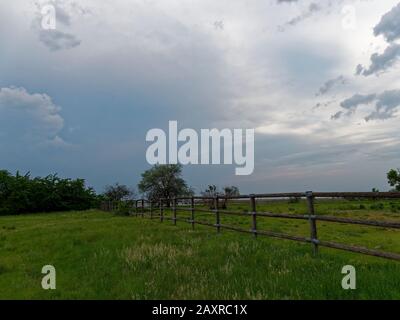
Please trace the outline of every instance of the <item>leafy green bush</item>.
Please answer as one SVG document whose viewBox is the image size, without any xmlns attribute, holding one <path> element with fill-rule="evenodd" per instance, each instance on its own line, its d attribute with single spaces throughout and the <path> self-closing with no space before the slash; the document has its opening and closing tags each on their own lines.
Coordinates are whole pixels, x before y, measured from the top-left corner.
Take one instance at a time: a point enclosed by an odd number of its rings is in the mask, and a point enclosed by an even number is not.
<svg viewBox="0 0 400 320">
<path fill-rule="evenodd" d="M 25 213 L 50 212 L 58 211 L 85 210 L 98 206 L 98 199 L 93 189 L 86 187 L 84 179 L 62 179 L 53 174 L 43 178 L 39 177 L 31 178 L 30 174 L 21 175 L 18 171 L 14 177 L 8 171 L 0 170 L 0 215 L 13 215 Z"/>
</svg>

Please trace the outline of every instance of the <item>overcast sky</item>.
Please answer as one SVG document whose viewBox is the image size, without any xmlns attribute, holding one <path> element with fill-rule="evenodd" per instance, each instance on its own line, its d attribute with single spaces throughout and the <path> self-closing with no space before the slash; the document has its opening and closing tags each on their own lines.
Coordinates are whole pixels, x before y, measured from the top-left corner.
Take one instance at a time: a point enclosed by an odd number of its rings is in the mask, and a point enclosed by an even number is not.
<svg viewBox="0 0 400 320">
<path fill-rule="evenodd" d="M 0 2 L 0 169 L 30 171 L 34 176 L 57 172 L 62 177 L 83 177 L 100 192 L 106 184 L 117 182 L 135 186 L 144 170 L 149 168 L 145 156 L 148 145 L 145 140 L 147 130 L 154 128 L 168 129 L 168 121 L 177 120 L 180 128 L 256 128 L 255 170 L 253 175 L 237 177 L 233 166 L 188 166 L 184 168 L 185 178 L 198 192 L 208 184 L 239 186 L 242 192 L 319 191 L 368 191 L 372 188 L 389 189 L 384 175 L 391 168 L 400 167 L 400 62 L 400 5 L 398 0 L 325 0 L 321 1 L 295 0 L 117 0 L 44 1 L 15 0 Z M 49 31 L 42 29 L 40 10 L 47 2 L 56 5 L 57 29 Z"/>
</svg>

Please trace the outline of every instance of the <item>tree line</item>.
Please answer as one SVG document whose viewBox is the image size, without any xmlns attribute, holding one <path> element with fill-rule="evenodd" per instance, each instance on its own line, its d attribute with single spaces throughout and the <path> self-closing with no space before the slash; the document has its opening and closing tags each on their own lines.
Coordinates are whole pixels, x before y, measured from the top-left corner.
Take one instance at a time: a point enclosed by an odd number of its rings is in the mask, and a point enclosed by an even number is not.
<svg viewBox="0 0 400 320">
<path fill-rule="evenodd" d="M 26 213 L 48 212 L 59 211 L 86 210 L 97 206 L 100 200 L 93 189 L 86 187 L 84 179 L 63 179 L 54 174 L 43 177 L 38 177 L 32 178 L 29 172 L 23 175 L 18 172 L 14 175 L 4 170 L 0 170 L 0 215 L 10 215 Z"/>
<path fill-rule="evenodd" d="M 62 179 L 55 174 L 44 177 L 38 177 L 32 178 L 29 172 L 23 175 L 18 172 L 14 175 L 5 170 L 0 170 L 0 215 L 10 215 L 26 213 L 69 211 L 73 210 L 77 211 L 98 208 L 102 201 L 115 201 L 124 202 L 137 198 L 136 191 L 125 185 L 117 184 L 106 186 L 104 192 L 97 195 L 93 188 L 86 186 L 84 179 Z M 138 187 L 141 196 L 150 201 L 157 202 L 160 198 L 169 199 L 176 197 L 190 197 L 194 195 L 194 191 L 183 178 L 182 165 L 156 165 L 142 174 Z M 227 201 L 223 199 L 240 195 L 239 187 L 233 186 L 228 186 L 219 190 L 216 185 L 209 185 L 200 195 L 211 198 L 218 196 L 222 198 L 222 207 L 226 209 Z M 400 192 L 400 169 L 392 169 L 387 174 L 388 182 L 394 192 Z M 208 207 L 213 208 L 214 202 L 209 200 Z"/>
</svg>

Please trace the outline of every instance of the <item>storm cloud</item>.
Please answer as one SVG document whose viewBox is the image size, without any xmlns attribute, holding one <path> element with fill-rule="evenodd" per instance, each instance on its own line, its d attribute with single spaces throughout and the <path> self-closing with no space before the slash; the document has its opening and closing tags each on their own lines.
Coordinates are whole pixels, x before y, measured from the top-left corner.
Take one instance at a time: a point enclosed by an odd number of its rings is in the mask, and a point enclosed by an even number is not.
<svg viewBox="0 0 400 320">
<path fill-rule="evenodd" d="M 398 85 L 395 68 L 378 78 L 352 77 L 353 69 L 365 52 L 363 45 L 370 43 L 371 31 L 381 19 L 399 1 L 350 1 L 365 14 L 358 16 L 359 28 L 356 32 L 340 28 L 342 1 L 322 1 L 256 0 L 249 2 L 224 0 L 162 1 L 120 0 L 108 1 L 88 0 L 76 1 L 62 0 L 54 1 L 58 16 L 56 30 L 42 30 L 37 19 L 38 8 L 28 0 L 0 1 L 0 41 L 3 46 L 0 62 L 0 142 L 2 149 L 0 168 L 27 171 L 40 175 L 56 172 L 69 177 L 83 177 L 98 190 L 114 182 L 135 185 L 142 172 L 150 167 L 146 160 L 146 133 L 153 128 L 167 129 L 168 121 L 177 120 L 180 128 L 205 129 L 239 128 L 256 130 L 256 166 L 254 175 L 246 178 L 233 176 L 231 168 L 223 166 L 184 166 L 184 178 L 199 192 L 210 183 L 238 185 L 242 192 L 337 189 L 368 190 L 374 186 L 384 190 L 386 186 L 385 171 L 400 161 L 393 139 L 398 140 L 396 94 L 390 91 Z M 277 28 L 286 23 L 291 32 L 277 32 Z M 339 121 L 330 121 L 331 114 L 340 111 Z M 379 34 L 392 39 L 382 24 Z M 338 106 L 357 92 L 363 94 Z M 360 115 L 368 119 L 368 123 L 355 118 Z M 377 149 L 384 159 L 376 159 Z M 384 93 L 368 97 L 371 92 Z M 345 117 L 350 111 L 354 117 Z M 310 109 L 319 102 L 318 108 Z"/>
</svg>

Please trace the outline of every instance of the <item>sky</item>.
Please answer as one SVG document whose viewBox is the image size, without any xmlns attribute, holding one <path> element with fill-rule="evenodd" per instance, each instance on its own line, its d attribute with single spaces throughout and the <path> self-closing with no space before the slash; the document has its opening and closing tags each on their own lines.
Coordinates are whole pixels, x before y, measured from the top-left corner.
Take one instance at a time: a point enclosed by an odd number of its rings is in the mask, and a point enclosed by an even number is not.
<svg viewBox="0 0 400 320">
<path fill-rule="evenodd" d="M 30 172 L 35 177 L 57 172 L 61 177 L 83 178 L 100 193 L 107 184 L 120 183 L 135 187 L 143 171 L 151 167 L 146 160 L 146 133 L 155 127 L 167 130 L 169 121 L 178 121 L 179 128 L 208 129 L 255 129 L 255 170 L 251 176 L 236 176 L 233 165 L 184 165 L 184 178 L 198 193 L 211 183 L 218 186 L 235 185 L 244 193 L 311 191 L 369 191 L 373 188 L 388 190 L 386 171 L 400 166 L 399 114 L 400 104 L 400 0 L 217 0 L 79 0 L 63 0 L 47 1 L 15 0 L 0 2 L 0 168 L 12 171 Z M 49 3 L 56 8 L 56 30 L 42 29 L 42 8 Z"/>
</svg>

